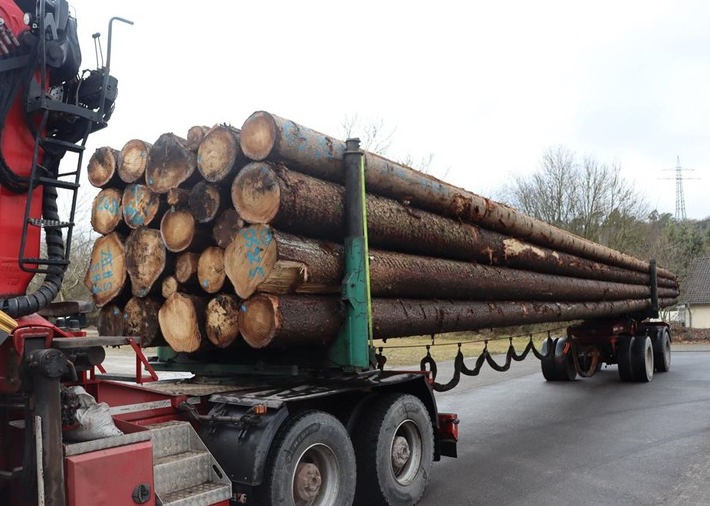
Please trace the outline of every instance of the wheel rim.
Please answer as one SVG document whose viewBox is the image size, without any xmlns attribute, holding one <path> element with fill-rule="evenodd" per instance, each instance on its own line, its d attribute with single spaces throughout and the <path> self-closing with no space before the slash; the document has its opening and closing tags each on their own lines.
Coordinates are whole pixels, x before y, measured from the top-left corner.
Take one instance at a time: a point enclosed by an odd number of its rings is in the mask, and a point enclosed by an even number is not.
<svg viewBox="0 0 710 506">
<path fill-rule="evenodd" d="M 653 348 L 650 342 L 650 339 L 647 339 L 645 350 L 645 358 L 644 362 L 646 373 L 646 377 L 650 379 L 653 375 L 654 367 L 654 361 Z"/>
<path fill-rule="evenodd" d="M 422 460 L 423 450 L 422 436 L 417 425 L 414 421 L 408 419 L 399 424 L 392 441 L 390 454 L 391 468 L 395 480 L 401 485 L 405 486 L 411 484 L 418 474 Z"/>
<path fill-rule="evenodd" d="M 667 371 L 669 369 L 671 362 L 671 346 L 670 339 L 666 336 L 664 340 L 664 351 L 663 355 L 664 363 Z"/>
<path fill-rule="evenodd" d="M 300 456 L 293 472 L 292 481 L 293 498 L 295 506 L 324 506 L 333 504 L 337 497 L 339 488 L 338 477 L 339 466 L 337 457 L 330 447 L 321 443 L 309 446 Z"/>
</svg>

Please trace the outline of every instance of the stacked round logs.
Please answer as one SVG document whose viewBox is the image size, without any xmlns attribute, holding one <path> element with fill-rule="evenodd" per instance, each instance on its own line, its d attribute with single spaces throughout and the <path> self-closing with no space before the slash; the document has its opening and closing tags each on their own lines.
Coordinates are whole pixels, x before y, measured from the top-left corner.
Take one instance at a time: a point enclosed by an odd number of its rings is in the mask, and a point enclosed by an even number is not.
<svg viewBox="0 0 710 506">
<path fill-rule="evenodd" d="M 344 318 L 342 297 L 344 222 L 343 158 L 345 143 L 273 115 L 259 111 L 246 120 L 241 131 L 225 126 L 191 128 L 186 140 L 166 133 L 153 144 L 132 140 L 120 152 L 101 147 L 88 164 L 90 181 L 102 189 L 94 202 L 92 225 L 103 236 L 97 241 L 86 281 L 101 312 L 101 332 L 142 335 L 144 344 L 169 344 L 174 350 L 190 352 L 244 341 L 255 349 L 327 344 L 337 335 Z M 374 338 L 388 338 L 524 324 L 647 314 L 652 308 L 652 265 L 533 219 L 510 208 L 367 152 L 366 196 Z M 660 267 L 657 271 L 657 295 L 660 308 L 673 304 L 679 292 L 675 276 Z"/>
</svg>

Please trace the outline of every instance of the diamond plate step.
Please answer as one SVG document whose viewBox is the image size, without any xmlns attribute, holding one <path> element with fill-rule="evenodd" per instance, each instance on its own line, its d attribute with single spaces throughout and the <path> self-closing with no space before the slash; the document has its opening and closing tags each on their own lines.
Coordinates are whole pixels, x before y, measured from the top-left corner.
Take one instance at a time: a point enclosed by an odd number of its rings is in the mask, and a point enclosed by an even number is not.
<svg viewBox="0 0 710 506">
<path fill-rule="evenodd" d="M 189 451 L 182 453 L 163 457 L 154 460 L 154 475 L 155 489 L 157 494 L 162 495 L 186 488 L 192 487 L 206 482 L 210 480 L 211 459 L 210 454 L 205 451 Z"/>
<path fill-rule="evenodd" d="M 157 505 L 168 506 L 207 506 L 219 503 L 230 499 L 232 495 L 232 483 L 202 441 L 189 422 L 172 421 L 148 426 L 153 446 L 154 474 L 154 483 Z"/>
<path fill-rule="evenodd" d="M 153 443 L 153 456 L 155 460 L 166 456 L 187 452 L 190 448 L 190 431 L 192 428 L 188 422 L 171 421 L 158 424 L 150 425 L 151 439 Z"/>
<path fill-rule="evenodd" d="M 214 504 L 230 498 L 232 494 L 231 485 L 212 482 L 208 482 L 187 489 L 181 490 L 161 496 L 163 506 L 202 506 Z"/>
</svg>

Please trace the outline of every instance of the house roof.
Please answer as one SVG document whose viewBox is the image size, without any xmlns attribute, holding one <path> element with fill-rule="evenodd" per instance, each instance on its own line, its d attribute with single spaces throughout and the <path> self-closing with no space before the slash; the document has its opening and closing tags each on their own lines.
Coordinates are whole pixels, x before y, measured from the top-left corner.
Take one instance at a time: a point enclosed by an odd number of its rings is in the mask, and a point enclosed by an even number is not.
<svg viewBox="0 0 710 506">
<path fill-rule="evenodd" d="M 679 301 L 687 304 L 710 304 L 710 257 L 696 258 L 691 265 L 686 279 L 684 292 Z"/>
</svg>

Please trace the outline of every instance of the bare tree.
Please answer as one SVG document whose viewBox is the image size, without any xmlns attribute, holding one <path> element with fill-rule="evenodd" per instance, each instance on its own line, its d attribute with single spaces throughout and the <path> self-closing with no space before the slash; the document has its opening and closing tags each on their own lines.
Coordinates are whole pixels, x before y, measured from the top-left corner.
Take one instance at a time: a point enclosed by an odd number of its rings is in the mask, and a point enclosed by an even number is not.
<svg viewBox="0 0 710 506">
<path fill-rule="evenodd" d="M 385 155 L 391 146 L 396 129 L 385 126 L 385 121 L 381 118 L 377 118 L 373 120 L 361 121 L 357 114 L 350 115 L 346 115 L 341 125 L 344 134 L 344 138 L 349 138 L 354 136 L 360 138 L 361 146 L 364 150 L 383 155 Z"/>
</svg>

